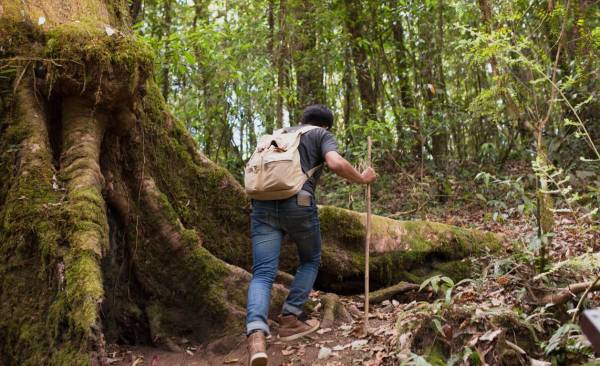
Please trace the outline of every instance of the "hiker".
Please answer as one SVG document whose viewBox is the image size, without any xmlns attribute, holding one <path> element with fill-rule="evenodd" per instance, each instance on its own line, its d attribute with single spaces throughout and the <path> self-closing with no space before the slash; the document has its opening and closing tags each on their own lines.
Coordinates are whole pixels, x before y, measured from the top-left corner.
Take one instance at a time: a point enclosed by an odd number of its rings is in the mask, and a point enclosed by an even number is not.
<svg viewBox="0 0 600 366">
<path fill-rule="evenodd" d="M 329 130 L 333 123 L 333 113 L 324 105 L 311 105 L 304 109 L 300 125 L 289 127 L 261 137 L 256 150 L 246 166 L 245 183 L 246 191 L 252 199 L 251 228 L 253 263 L 253 275 L 248 289 L 246 331 L 248 339 L 249 366 L 262 366 L 267 364 L 266 337 L 271 333 L 267 322 L 272 285 L 277 273 L 281 245 L 285 233 L 296 244 L 300 262 L 279 318 L 279 339 L 283 341 L 295 340 L 318 329 L 320 322 L 315 319 L 308 319 L 303 312 L 303 307 L 315 282 L 321 257 L 321 238 L 318 213 L 315 201 L 315 191 L 324 163 L 336 174 L 354 183 L 369 184 L 377 178 L 371 167 L 360 173 L 338 153 L 336 140 Z"/>
</svg>

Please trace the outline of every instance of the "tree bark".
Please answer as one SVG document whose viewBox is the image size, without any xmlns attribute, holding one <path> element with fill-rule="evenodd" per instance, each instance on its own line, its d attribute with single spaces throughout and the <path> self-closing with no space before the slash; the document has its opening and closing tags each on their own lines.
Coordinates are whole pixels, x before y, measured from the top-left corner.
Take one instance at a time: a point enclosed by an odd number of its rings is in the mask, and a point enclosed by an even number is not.
<svg viewBox="0 0 600 366">
<path fill-rule="evenodd" d="M 439 121 L 432 136 L 432 149 L 434 161 L 439 169 L 446 169 L 446 164 L 449 146 L 448 135 L 446 120 L 444 116 L 446 101 L 446 88 L 444 71 L 443 67 L 444 39 L 444 29 L 443 20 L 444 4 L 443 0 L 438 0 L 437 13 L 437 29 L 435 42 L 436 48 L 436 52 L 435 73 L 437 74 L 435 78 L 436 82 L 436 98 L 440 116 Z"/>
</svg>

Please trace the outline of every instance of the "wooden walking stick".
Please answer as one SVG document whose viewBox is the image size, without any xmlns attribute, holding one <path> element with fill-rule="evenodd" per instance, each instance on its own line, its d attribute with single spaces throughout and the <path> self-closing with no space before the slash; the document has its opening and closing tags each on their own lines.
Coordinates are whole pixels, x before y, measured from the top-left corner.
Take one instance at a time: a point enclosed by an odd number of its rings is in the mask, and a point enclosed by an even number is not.
<svg viewBox="0 0 600 366">
<path fill-rule="evenodd" d="M 363 332 L 365 336 L 368 334 L 369 300 L 369 255 L 370 247 L 371 225 L 371 185 L 369 182 L 366 189 L 366 203 L 367 208 L 366 227 L 365 254 L 365 289 L 364 312 L 364 327 Z M 372 141 L 370 135 L 368 138 L 368 160 L 367 167 L 371 167 L 371 151 Z"/>
</svg>

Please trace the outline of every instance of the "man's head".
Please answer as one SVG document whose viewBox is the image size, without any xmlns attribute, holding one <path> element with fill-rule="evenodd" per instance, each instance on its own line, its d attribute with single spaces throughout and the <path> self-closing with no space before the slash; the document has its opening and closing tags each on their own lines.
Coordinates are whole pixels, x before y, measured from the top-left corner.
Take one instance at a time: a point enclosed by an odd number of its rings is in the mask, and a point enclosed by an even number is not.
<svg viewBox="0 0 600 366">
<path fill-rule="evenodd" d="M 333 126 L 333 114 L 325 105 L 318 104 L 308 106 L 304 109 L 301 121 L 302 124 L 308 124 L 318 126 L 329 129 Z"/>
</svg>

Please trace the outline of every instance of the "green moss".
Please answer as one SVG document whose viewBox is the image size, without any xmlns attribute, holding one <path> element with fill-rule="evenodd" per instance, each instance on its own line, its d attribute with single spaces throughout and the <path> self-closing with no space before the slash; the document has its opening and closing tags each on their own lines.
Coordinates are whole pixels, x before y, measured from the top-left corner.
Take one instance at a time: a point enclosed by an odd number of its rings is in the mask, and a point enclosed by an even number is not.
<svg viewBox="0 0 600 366">
<path fill-rule="evenodd" d="M 160 312 L 159 323 L 152 325 L 169 335 L 191 334 L 199 338 L 209 336 L 208 330 L 222 331 L 222 324 L 230 320 L 231 304 L 224 303 L 223 277 L 231 271 L 210 252 L 249 267 L 248 214 L 238 207 L 248 202 L 243 191 L 227 171 L 207 161 L 198 154 L 182 123 L 171 118 L 155 83 L 150 80 L 143 84 L 152 71 L 153 57 L 148 47 L 133 37 L 119 34 L 108 36 L 90 20 L 58 26 L 36 40 L 44 47 L 27 55 L 52 60 L 43 63 L 54 88 L 67 78 L 80 89 L 95 93 L 108 78 L 125 81 L 132 97 L 141 99 L 132 101 L 135 115 L 143 129 L 144 144 L 153 148 L 144 150 L 137 141 L 132 141 L 125 159 L 145 162 L 145 172 L 154 178 L 161 193 L 158 198 L 162 211 L 179 232 L 184 245 L 178 252 L 165 245 L 151 216 L 141 200 L 133 200 L 130 214 L 136 218 L 136 224 L 123 227 L 125 239 L 130 246 L 128 262 L 135 263 L 135 286 L 139 286 L 156 306 L 145 307 L 148 302 L 136 300 L 141 307 L 123 311 L 143 322 L 144 314 Z M 78 365 L 89 363 L 84 354 L 93 340 L 92 327 L 98 322 L 98 305 L 105 292 L 99 259 L 109 241 L 104 198 L 95 188 L 71 188 L 64 198 L 64 192 L 53 190 L 52 155 L 41 148 L 38 164 L 32 173 L 0 182 L 0 276 L 2 284 L 0 311 L 8 316 L 0 317 L 1 356 L 9 355 L 22 364 Z M 12 119 L 3 121 L 0 143 L 0 172 L 12 177 L 16 155 L 24 139 L 31 137 L 32 132 L 27 123 Z M 67 182 L 78 169 L 85 168 L 89 162 L 79 160 L 71 164 L 64 160 L 60 178 Z M 2 111 L 7 108 L 3 96 Z M 223 189 L 229 194 L 218 195 Z M 18 45 L 10 45 L 18 52 Z"/>
<path fill-rule="evenodd" d="M 30 106 L 18 98 L 13 101 L 20 107 L 7 114 L 1 124 L 6 126 L 5 134 L 0 135 L 0 165 L 7 173 L 2 183 L 2 199 L 0 206 L 0 277 L 3 286 L 0 295 L 0 338 L 0 362 L 7 360 L 7 364 L 36 365 L 87 365 L 87 357 L 81 354 L 82 345 L 75 340 L 82 340 L 82 334 L 70 328 L 69 323 L 70 302 L 66 301 L 57 269 L 64 251 L 62 245 L 65 216 L 61 193 L 52 189 L 53 175 L 51 154 L 39 134 L 30 124 L 31 114 L 38 112 L 29 110 Z M 15 156 L 21 149 L 19 165 L 15 165 Z"/>
<path fill-rule="evenodd" d="M 491 233 L 461 228 L 443 224 L 424 221 L 398 221 L 374 215 L 372 219 L 372 230 L 370 272 L 374 286 L 389 286 L 401 281 L 409 281 L 419 283 L 435 274 L 444 274 L 458 280 L 470 276 L 472 269 L 471 262 L 460 260 L 476 255 L 501 250 L 501 238 Z M 364 244 L 366 235 L 364 214 L 334 207 L 320 207 L 321 229 L 323 237 L 322 270 L 326 277 L 341 280 L 362 276 L 364 265 Z M 346 234 L 346 227 L 350 228 Z"/>
<path fill-rule="evenodd" d="M 153 53 L 147 45 L 133 36 L 125 36 L 117 33 L 109 37 L 104 30 L 99 28 L 93 23 L 83 21 L 78 23 L 69 23 L 60 25 L 53 28 L 48 32 L 48 37 L 44 51 L 45 56 L 57 59 L 67 60 L 72 63 L 81 62 L 81 66 L 99 64 L 102 69 L 108 70 L 108 67 L 118 67 L 127 72 L 137 72 L 138 67 L 148 72 L 152 72 L 153 58 Z"/>
<path fill-rule="evenodd" d="M 363 247 L 366 234 L 365 226 L 358 215 L 349 214 L 347 211 L 332 207 L 324 206 L 319 209 L 320 224 L 322 232 L 326 234 L 328 238 L 333 240 L 350 249 L 359 249 Z"/>
<path fill-rule="evenodd" d="M 93 252 L 86 251 L 77 253 L 71 253 L 65 259 L 66 299 L 70 308 L 69 317 L 73 327 L 86 336 L 90 336 L 92 327 L 96 324 L 98 317 L 98 303 L 102 298 L 103 294 L 102 279 L 102 275 L 98 263 L 97 255 Z"/>
<path fill-rule="evenodd" d="M 16 21 L 8 17 L 7 18 L 6 13 L 0 18 L 0 55 L 2 58 L 6 58 L 14 56 L 18 54 L 24 54 L 29 52 L 32 48 L 32 42 L 43 39 L 43 35 L 38 28 L 29 22 L 18 20 Z"/>
<path fill-rule="evenodd" d="M 145 159 L 148 163 L 147 168 L 155 179 L 158 187 L 174 210 L 173 214 L 179 218 L 184 227 L 194 229 L 201 234 L 201 242 L 209 251 L 225 261 L 250 269 L 251 265 L 251 254 L 248 249 L 249 241 L 249 214 L 238 208 L 249 203 L 242 189 L 229 172 L 202 157 L 197 151 L 196 145 L 188 136 L 184 125 L 165 113 L 166 105 L 155 82 L 148 81 L 145 86 L 146 94 L 142 100 L 140 113 L 144 123 L 144 135 L 147 143 L 157 147 L 151 151 L 145 150 Z M 227 194 L 215 194 L 226 189 Z"/>
<path fill-rule="evenodd" d="M 443 366 L 447 365 L 447 358 L 446 353 L 443 347 L 437 342 L 436 342 L 422 350 L 426 360 L 432 365 L 436 365 Z M 432 330 L 433 333 L 436 330 Z"/>
</svg>

